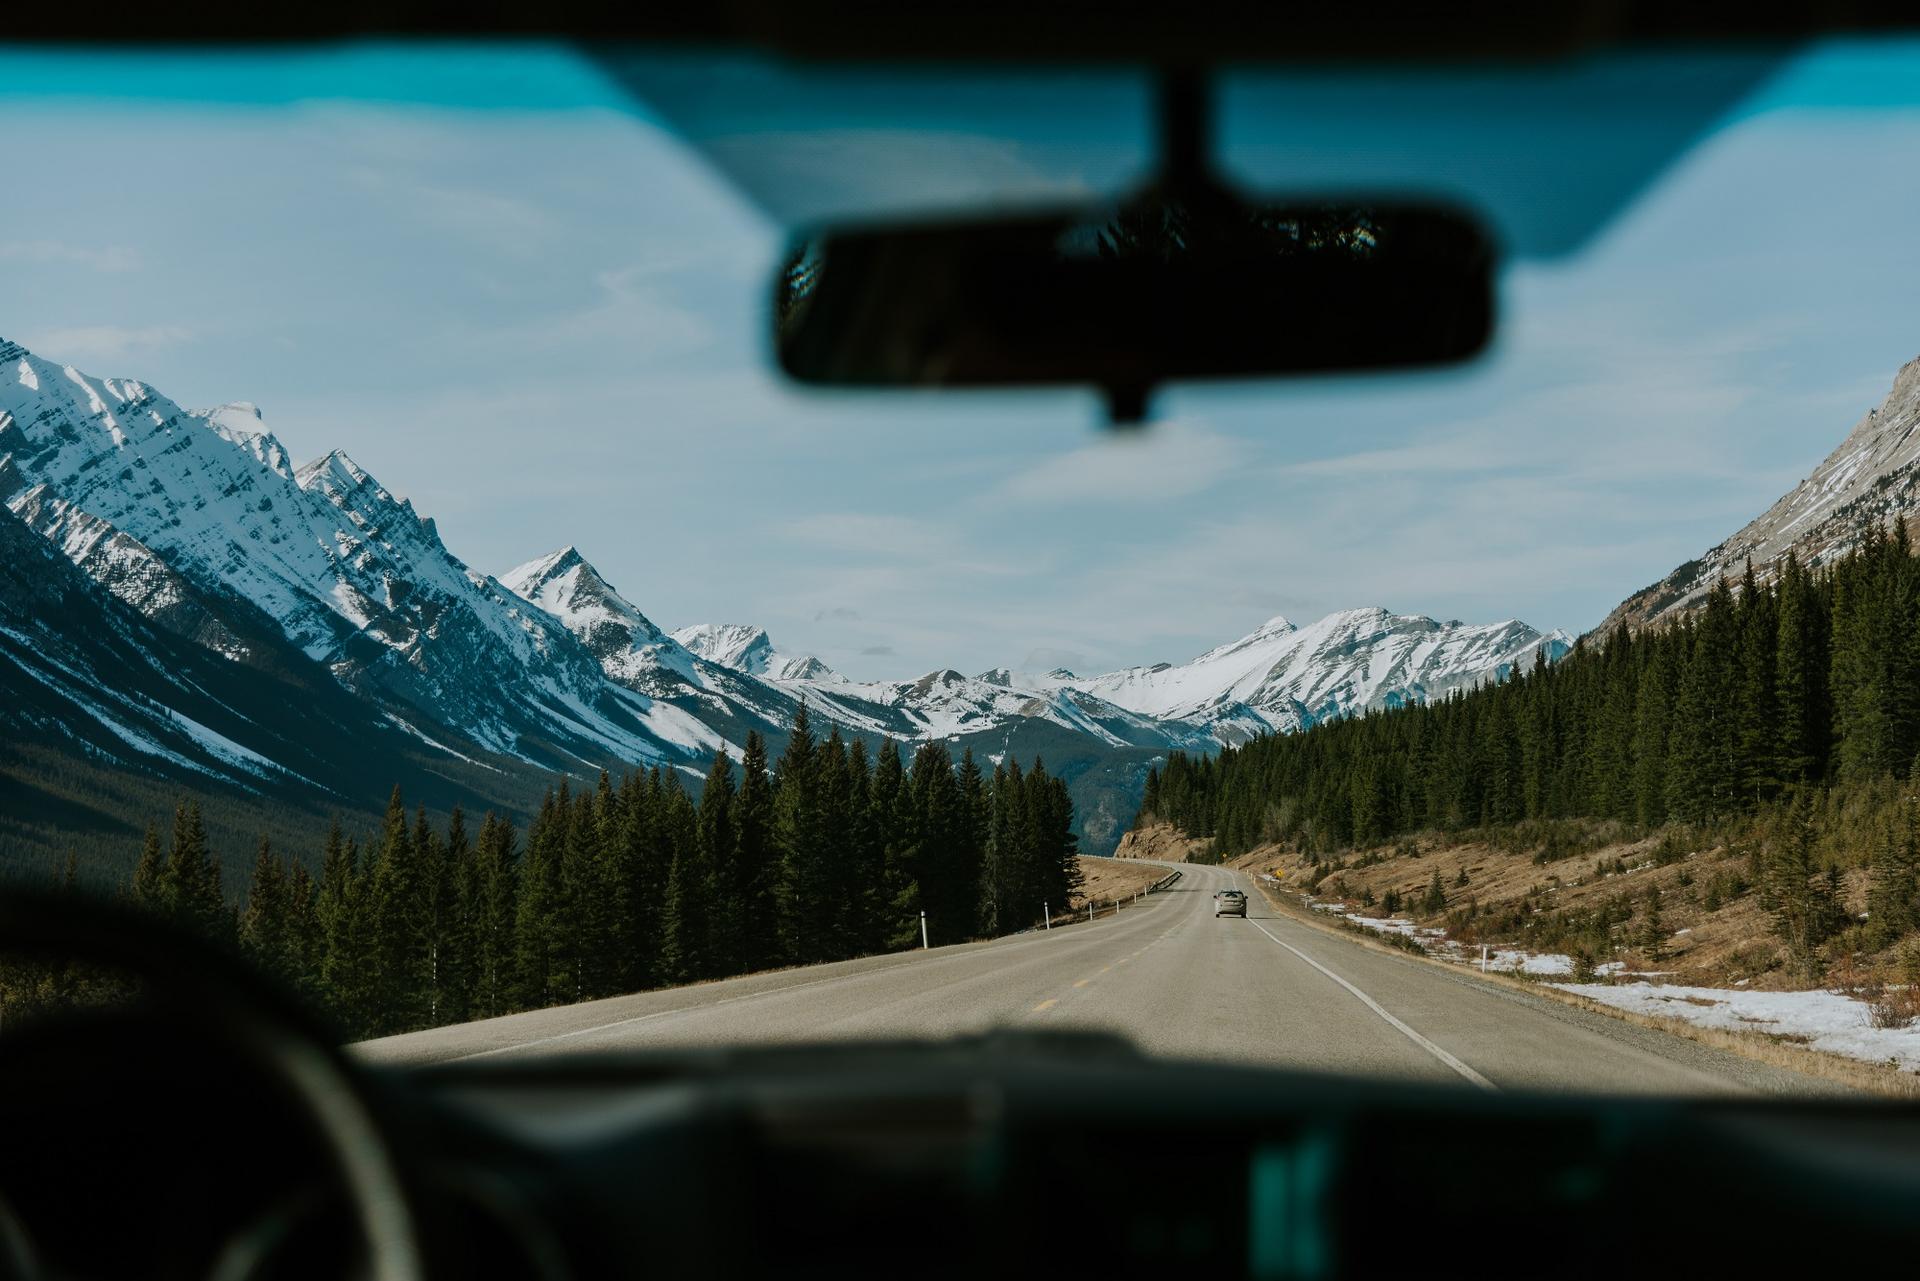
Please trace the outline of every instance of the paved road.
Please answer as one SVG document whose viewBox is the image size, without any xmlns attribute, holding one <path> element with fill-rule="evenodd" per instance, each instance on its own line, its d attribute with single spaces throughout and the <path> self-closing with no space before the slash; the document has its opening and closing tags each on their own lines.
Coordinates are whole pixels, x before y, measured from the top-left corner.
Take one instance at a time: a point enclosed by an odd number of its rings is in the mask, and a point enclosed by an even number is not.
<svg viewBox="0 0 1920 1281">
<path fill-rule="evenodd" d="M 798 969 L 540 1011 L 363 1043 L 355 1051 L 373 1062 L 428 1062 L 470 1057 L 650 1047 L 957 1034 L 1001 1026 L 1090 1028 L 1122 1032 L 1146 1051 L 1161 1055 L 1455 1083 L 1463 1088 L 1556 1089 L 1662 1093 L 1831 1092 L 1813 1079 L 1356 943 L 1274 912 L 1243 873 L 1190 865 L 1178 886 L 1114 917 L 1005 939 Z M 1231 884 L 1249 892 L 1249 919 L 1213 918 L 1211 894 Z"/>
</svg>

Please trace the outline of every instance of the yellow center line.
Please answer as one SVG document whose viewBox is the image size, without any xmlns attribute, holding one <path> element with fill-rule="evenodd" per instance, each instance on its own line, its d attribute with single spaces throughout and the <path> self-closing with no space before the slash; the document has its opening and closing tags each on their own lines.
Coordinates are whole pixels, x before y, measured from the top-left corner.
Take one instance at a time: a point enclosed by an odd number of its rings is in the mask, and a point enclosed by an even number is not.
<svg viewBox="0 0 1920 1281">
<path fill-rule="evenodd" d="M 1124 965 L 1132 958 L 1128 958 L 1122 958 L 1114 963 L 1117 965 Z"/>
<path fill-rule="evenodd" d="M 1035 1006 L 1033 1012 L 1039 1012 L 1044 1011 L 1053 1006 L 1057 1003 L 1057 999 L 1048 999 Z"/>
<path fill-rule="evenodd" d="M 1076 982 L 1072 985 L 1076 988 L 1081 988 L 1086 986 L 1090 981 L 1090 979 L 1083 979 Z"/>
</svg>

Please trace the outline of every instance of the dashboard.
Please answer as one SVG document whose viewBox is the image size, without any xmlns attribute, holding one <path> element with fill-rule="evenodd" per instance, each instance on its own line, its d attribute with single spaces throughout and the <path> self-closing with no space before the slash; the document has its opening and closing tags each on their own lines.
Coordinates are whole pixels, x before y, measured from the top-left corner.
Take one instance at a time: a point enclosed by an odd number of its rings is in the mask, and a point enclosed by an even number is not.
<svg viewBox="0 0 1920 1281">
<path fill-rule="evenodd" d="M 1513 1272 L 1600 1277 L 1700 1253 L 1720 1268 L 1814 1266 L 1840 1242 L 1851 1256 L 1920 1245 L 1920 1111 L 1888 1105 L 1659 1101 L 1508 1096 L 1155 1061 L 1102 1036 L 1000 1037 L 937 1043 L 847 1045 L 614 1058 L 526 1056 L 361 1074 L 402 1171 L 427 1276 L 558 1280 L 636 1276 L 981 1276 L 1040 1266 L 1113 1276 L 1346 1277 L 1412 1268 L 1439 1276 Z M 327 1144 L 281 1090 L 162 1026 L 116 1018 L 15 1045 L 0 1060 L 0 1237 L 15 1277 L 343 1278 L 369 1274 Z"/>
</svg>

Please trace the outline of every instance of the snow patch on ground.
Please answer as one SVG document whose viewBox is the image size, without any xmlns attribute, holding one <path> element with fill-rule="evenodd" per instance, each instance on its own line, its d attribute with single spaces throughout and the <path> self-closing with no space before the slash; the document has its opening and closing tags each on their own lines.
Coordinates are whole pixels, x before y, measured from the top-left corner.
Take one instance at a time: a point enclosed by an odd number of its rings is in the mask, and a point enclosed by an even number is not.
<svg viewBox="0 0 1920 1281">
<path fill-rule="evenodd" d="M 1812 1048 L 1870 1062 L 1894 1062 L 1903 1070 L 1920 1072 L 1920 1024 L 1903 1029 L 1873 1028 L 1867 1001 L 1829 991 L 1774 992 L 1661 985 L 1639 982 L 1626 985 L 1556 983 L 1556 987 L 1615 1007 L 1647 1015 L 1677 1018 L 1698 1026 L 1805 1038 Z"/>
<path fill-rule="evenodd" d="M 1376 917 L 1348 910 L 1347 904 L 1337 900 L 1317 900 L 1308 895 L 1304 901 L 1313 910 L 1337 916 L 1355 926 L 1381 934 L 1398 935 L 1415 940 L 1431 955 L 1443 960 L 1469 964 L 1489 971 L 1555 977 L 1573 975 L 1574 963 L 1569 955 L 1556 953 L 1535 953 L 1515 948 L 1494 948 L 1483 951 L 1448 938 L 1444 929 L 1421 926 L 1404 917 Z M 1612 961 L 1595 966 L 1596 974 L 1612 977 L 1626 974 L 1624 962 Z"/>
</svg>

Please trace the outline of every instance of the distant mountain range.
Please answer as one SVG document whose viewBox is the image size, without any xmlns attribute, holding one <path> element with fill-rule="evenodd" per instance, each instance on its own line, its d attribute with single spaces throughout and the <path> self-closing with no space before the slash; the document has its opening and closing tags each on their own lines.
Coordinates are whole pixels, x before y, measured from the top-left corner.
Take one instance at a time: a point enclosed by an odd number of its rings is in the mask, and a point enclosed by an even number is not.
<svg viewBox="0 0 1920 1281">
<path fill-rule="evenodd" d="M 1770 581 L 1791 550 L 1807 565 L 1825 564 L 1850 552 L 1870 523 L 1900 520 L 1910 524 L 1920 517 L 1920 358 L 1901 367 L 1885 400 L 1859 420 L 1838 447 L 1804 480 L 1731 537 L 1621 602 L 1597 630 L 1603 633 L 1622 623 L 1636 628 L 1667 621 L 1700 606 L 1720 577 L 1739 578 L 1750 558 L 1761 581 Z"/>
<path fill-rule="evenodd" d="M 1512 621 L 1480 627 L 1366 609 L 1339 612 L 1303 628 L 1281 618 L 1191 661 L 1101 674 L 933 671 L 912 680 L 853 682 L 811 656 L 785 653 L 757 626 L 700 624 L 668 632 L 646 617 L 571 546 L 493 577 L 472 570 L 444 545 L 433 522 L 337 450 L 297 468 L 250 403 L 189 412 L 140 381 L 92 377 L 0 340 L 0 713 L 0 771 L 55 757 L 270 798 L 301 792 L 312 805 L 369 806 L 396 780 L 430 803 L 524 805 L 539 776 L 637 764 L 682 767 L 697 777 L 718 747 L 737 751 L 752 728 L 779 742 L 802 698 L 814 716 L 865 737 L 946 738 L 989 759 L 1040 752 L 1072 785 L 1087 847 L 1102 853 L 1117 841 L 1150 762 L 1172 749 L 1199 751 L 1360 711 L 1439 695 L 1566 652 L 1570 638 Z"/>
</svg>

